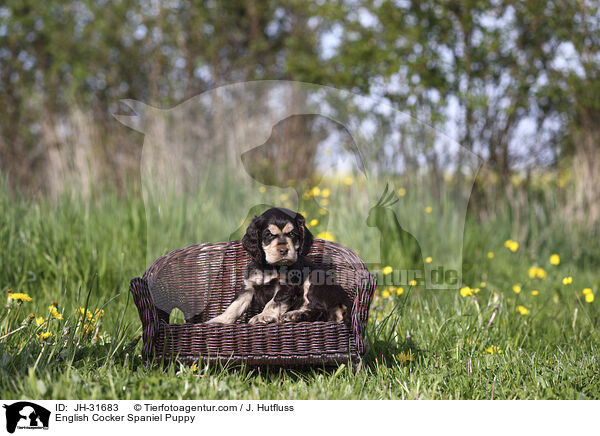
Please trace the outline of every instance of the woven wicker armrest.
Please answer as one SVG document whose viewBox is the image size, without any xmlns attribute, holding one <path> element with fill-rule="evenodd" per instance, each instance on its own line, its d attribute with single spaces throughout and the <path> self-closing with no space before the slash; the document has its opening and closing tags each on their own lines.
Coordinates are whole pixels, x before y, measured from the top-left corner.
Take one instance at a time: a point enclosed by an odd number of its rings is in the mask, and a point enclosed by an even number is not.
<svg viewBox="0 0 600 436">
<path fill-rule="evenodd" d="M 172 251 L 156 260 L 141 277 L 132 279 L 130 287 L 143 327 L 143 357 L 196 361 L 200 359 L 211 361 L 243 362 L 250 365 L 282 365 L 333 364 L 344 362 L 351 359 L 355 365 L 365 352 L 364 334 L 370 305 L 376 284 L 375 277 L 353 251 L 335 242 L 316 239 L 308 256 L 315 262 L 327 265 L 335 271 L 336 282 L 346 291 L 352 302 L 350 327 L 343 323 L 327 322 L 306 322 L 249 326 L 246 321 L 261 308 L 251 308 L 236 324 L 224 326 L 204 323 L 222 313 L 243 289 L 243 270 L 251 260 L 238 241 L 199 244 Z M 186 324 L 169 324 L 169 314 L 174 307 L 180 309 L 186 318 Z"/>
<path fill-rule="evenodd" d="M 168 314 L 158 310 L 155 306 L 147 284 L 145 279 L 137 277 L 130 281 L 130 289 L 142 323 L 142 338 L 143 340 L 142 355 L 145 359 L 150 357 L 154 348 L 154 341 L 161 322 L 167 324 L 169 320 Z"/>
</svg>

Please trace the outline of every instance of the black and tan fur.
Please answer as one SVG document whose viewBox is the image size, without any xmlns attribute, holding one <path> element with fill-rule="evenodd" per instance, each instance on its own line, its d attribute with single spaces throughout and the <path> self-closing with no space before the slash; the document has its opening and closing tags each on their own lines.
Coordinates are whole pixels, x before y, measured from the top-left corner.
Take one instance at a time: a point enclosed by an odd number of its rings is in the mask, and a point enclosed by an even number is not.
<svg viewBox="0 0 600 436">
<path fill-rule="evenodd" d="M 252 262 L 247 266 L 244 277 L 244 290 L 224 312 L 207 322 L 229 324 L 235 323 L 252 304 L 262 308 L 261 312 L 250 319 L 248 324 L 264 324 L 278 322 L 320 321 L 345 321 L 351 305 L 344 290 L 332 280 L 327 269 L 310 261 L 306 256 L 310 250 L 314 238 L 305 225 L 305 219 L 302 215 L 283 208 L 271 208 L 251 222 L 242 240 L 242 245 L 252 258 Z"/>
</svg>

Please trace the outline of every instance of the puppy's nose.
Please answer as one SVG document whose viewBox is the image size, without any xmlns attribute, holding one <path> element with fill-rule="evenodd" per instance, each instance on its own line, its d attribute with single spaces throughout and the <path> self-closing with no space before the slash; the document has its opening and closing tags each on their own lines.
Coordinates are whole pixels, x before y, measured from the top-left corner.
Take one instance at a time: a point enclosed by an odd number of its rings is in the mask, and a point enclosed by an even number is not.
<svg viewBox="0 0 600 436">
<path fill-rule="evenodd" d="M 282 247 L 278 248 L 278 250 L 279 254 L 283 256 L 287 254 L 289 250 L 287 247 Z"/>
</svg>

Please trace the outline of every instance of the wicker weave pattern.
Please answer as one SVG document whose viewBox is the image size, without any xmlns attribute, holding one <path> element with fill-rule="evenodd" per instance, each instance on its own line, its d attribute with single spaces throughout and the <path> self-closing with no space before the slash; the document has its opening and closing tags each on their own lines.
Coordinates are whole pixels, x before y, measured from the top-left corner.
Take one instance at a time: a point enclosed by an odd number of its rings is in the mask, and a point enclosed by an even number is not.
<svg viewBox="0 0 600 436">
<path fill-rule="evenodd" d="M 332 364 L 351 360 L 357 362 L 365 351 L 364 334 L 367 317 L 375 286 L 375 278 L 356 254 L 338 243 L 316 239 L 308 256 L 315 262 L 331 265 L 335 273 L 336 282 L 344 288 L 353 302 L 350 326 L 331 322 L 307 322 L 250 326 L 245 322 L 261 308 L 251 307 L 245 317 L 233 325 L 211 325 L 203 323 L 223 312 L 242 290 L 244 268 L 251 260 L 238 241 L 200 244 L 173 251 L 156 260 L 141 278 L 134 278 L 129 285 L 143 326 L 143 357 L 169 360 L 175 358 L 185 361 L 208 360 L 243 362 L 250 365 L 285 365 Z M 186 324 L 169 324 L 169 311 L 177 306 L 186 316 Z"/>
</svg>

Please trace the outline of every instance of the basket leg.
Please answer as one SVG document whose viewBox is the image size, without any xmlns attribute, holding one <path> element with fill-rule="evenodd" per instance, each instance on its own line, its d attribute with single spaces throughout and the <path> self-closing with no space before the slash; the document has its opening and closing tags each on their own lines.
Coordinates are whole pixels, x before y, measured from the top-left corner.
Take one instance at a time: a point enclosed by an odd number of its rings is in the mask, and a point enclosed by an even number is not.
<svg viewBox="0 0 600 436">
<path fill-rule="evenodd" d="M 142 323 L 142 337 L 143 341 L 142 350 L 142 355 L 143 359 L 152 359 L 154 352 L 154 346 L 156 334 L 158 330 L 159 322 L 158 314 L 152 300 L 146 281 L 142 278 L 136 277 L 130 281 L 130 289 Z"/>
</svg>

